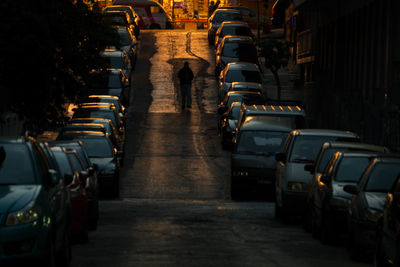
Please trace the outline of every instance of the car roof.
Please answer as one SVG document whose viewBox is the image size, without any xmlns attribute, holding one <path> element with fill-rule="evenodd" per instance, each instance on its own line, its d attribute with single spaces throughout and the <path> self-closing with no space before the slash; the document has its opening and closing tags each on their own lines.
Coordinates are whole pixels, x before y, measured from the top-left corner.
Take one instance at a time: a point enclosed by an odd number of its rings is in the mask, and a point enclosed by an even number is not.
<svg viewBox="0 0 400 267">
<path fill-rule="evenodd" d="M 87 127 L 85 126 L 96 128 L 105 128 L 103 124 L 91 123 L 81 123 L 71 122 L 71 123 L 63 127 L 65 128 L 70 126 L 74 126 L 79 127 L 77 126 L 82 126 Z"/>
<path fill-rule="evenodd" d="M 107 98 L 112 99 L 119 100 L 119 97 L 110 95 L 89 95 L 88 98 Z"/>
<path fill-rule="evenodd" d="M 240 15 L 240 10 L 234 9 L 229 9 L 231 8 L 227 9 L 223 8 L 220 8 L 216 9 L 216 10 L 214 14 L 216 14 L 218 12 L 233 13 L 239 13 Z"/>
<path fill-rule="evenodd" d="M 227 35 L 223 37 L 222 42 L 222 43 L 226 44 L 227 43 L 249 43 L 253 44 L 254 43 L 252 37 L 248 36 L 240 35 Z"/>
<path fill-rule="evenodd" d="M 242 104 L 242 109 L 244 109 L 246 114 L 250 116 L 252 115 L 250 114 L 287 114 L 300 115 L 305 116 L 305 111 L 302 107 L 294 105 L 250 105 Z"/>
<path fill-rule="evenodd" d="M 347 151 L 340 151 L 336 152 L 339 153 L 344 157 L 377 157 L 379 156 L 379 152 L 375 151 L 361 150 L 351 150 Z"/>
<path fill-rule="evenodd" d="M 329 129 L 297 129 L 293 131 L 294 135 L 298 135 L 317 136 L 324 136 L 343 137 L 353 137 L 358 138 L 358 135 L 355 133 L 348 131 L 337 130 Z"/>
<path fill-rule="evenodd" d="M 288 132 L 288 133 L 293 130 L 293 127 L 291 127 L 291 122 L 287 120 L 282 120 L 282 118 L 276 117 L 266 117 L 268 116 L 257 117 L 249 116 L 248 118 L 247 116 L 245 121 L 242 125 L 240 129 L 241 131 L 246 130 L 270 131 L 279 131 Z"/>
<path fill-rule="evenodd" d="M 257 91 L 256 92 L 254 91 L 228 91 L 227 94 L 228 96 L 239 95 L 260 95 L 261 97 L 261 93 Z"/>
<path fill-rule="evenodd" d="M 260 71 L 257 65 L 253 63 L 243 62 L 231 62 L 233 63 L 228 63 L 226 67 L 229 70 L 249 70 Z"/>
<path fill-rule="evenodd" d="M 356 150 L 364 151 L 364 150 L 368 151 L 383 152 L 389 152 L 389 150 L 387 147 L 370 144 L 354 142 L 338 141 L 327 141 L 329 142 L 325 142 L 322 146 L 322 149 L 331 148 L 346 148 Z"/>
<path fill-rule="evenodd" d="M 107 136 L 107 134 L 103 132 L 97 131 L 82 131 L 76 130 L 78 131 L 73 130 L 71 131 L 65 131 L 63 134 L 63 136 L 69 136 L 67 135 L 78 136 Z"/>
<path fill-rule="evenodd" d="M 102 51 L 100 51 L 100 56 L 107 57 L 124 57 L 124 52 L 121 50 L 109 48 L 106 49 Z"/>
<path fill-rule="evenodd" d="M 249 26 L 247 22 L 241 21 L 224 21 L 221 25 L 220 27 L 245 27 L 249 28 Z"/>
</svg>

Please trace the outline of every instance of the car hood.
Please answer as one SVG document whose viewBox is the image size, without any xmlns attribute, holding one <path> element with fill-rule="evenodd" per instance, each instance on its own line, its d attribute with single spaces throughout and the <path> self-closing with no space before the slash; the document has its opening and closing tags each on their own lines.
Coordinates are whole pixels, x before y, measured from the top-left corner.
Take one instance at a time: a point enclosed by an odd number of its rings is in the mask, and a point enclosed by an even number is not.
<svg viewBox="0 0 400 267">
<path fill-rule="evenodd" d="M 270 155 L 245 154 L 240 154 L 234 153 L 232 155 L 232 166 L 244 168 L 250 168 L 267 169 L 265 168 L 271 169 L 275 169 L 276 167 L 275 153 L 271 153 Z"/>
<path fill-rule="evenodd" d="M 90 157 L 90 161 L 98 166 L 98 171 L 99 173 L 103 171 L 112 170 L 114 170 L 116 166 L 114 160 L 114 158 L 96 158 Z"/>
<path fill-rule="evenodd" d="M 40 191 L 42 187 L 41 185 L 0 185 L 0 213 L 4 213 L 16 211 L 21 209 L 27 205 L 32 199 L 36 198 Z"/>
<path fill-rule="evenodd" d="M 377 210 L 382 211 L 388 194 L 387 193 L 377 192 L 365 192 L 365 198 L 367 202 L 369 208 L 371 208 Z"/>
</svg>

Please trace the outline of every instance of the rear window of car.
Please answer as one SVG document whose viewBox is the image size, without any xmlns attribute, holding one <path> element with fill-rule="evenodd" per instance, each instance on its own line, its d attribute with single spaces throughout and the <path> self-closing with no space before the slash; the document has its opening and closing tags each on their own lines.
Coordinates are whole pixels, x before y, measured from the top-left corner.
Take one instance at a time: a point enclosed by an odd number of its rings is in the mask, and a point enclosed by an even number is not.
<svg viewBox="0 0 400 267">
<path fill-rule="evenodd" d="M 120 73 L 116 73 L 112 72 L 111 73 L 103 74 L 94 74 L 90 76 L 87 83 L 89 88 L 100 89 L 121 88 L 122 86 Z"/>
<path fill-rule="evenodd" d="M 240 21 L 242 20 L 242 16 L 238 13 L 228 12 L 217 12 L 214 17 L 213 22 L 214 23 L 221 23 L 225 21 L 236 21 L 236 20 Z"/>
<path fill-rule="evenodd" d="M 256 49 L 254 45 L 250 43 L 225 43 L 223 48 L 222 55 L 227 57 L 248 58 L 252 58 L 256 60 L 257 58 L 257 53 Z"/>
<path fill-rule="evenodd" d="M 289 132 L 283 132 L 261 131 L 243 131 L 240 135 L 238 142 L 237 148 L 237 152 L 260 153 L 274 153 L 270 156 L 280 151 L 284 142 L 288 136 Z"/>
<path fill-rule="evenodd" d="M 251 82 L 262 83 L 262 81 L 260 73 L 258 71 L 246 70 L 229 70 L 226 77 L 226 82 Z"/>
<path fill-rule="evenodd" d="M 118 43 L 122 46 L 127 46 L 132 44 L 133 40 L 131 36 L 127 30 L 121 30 L 123 31 L 118 31 L 120 38 L 120 42 Z"/>
<path fill-rule="evenodd" d="M 81 140 L 84 146 L 89 157 L 98 158 L 112 158 L 113 156 L 113 149 L 110 143 L 106 138 L 86 138 Z"/>
<path fill-rule="evenodd" d="M 385 163 L 381 162 L 375 164 L 369 175 L 368 180 L 365 187 L 365 192 L 381 192 L 385 193 L 389 192 L 400 173 L 400 163 Z"/>
<path fill-rule="evenodd" d="M 109 119 L 115 124 L 113 125 L 118 125 L 115 117 L 113 112 L 109 111 L 96 111 L 84 110 L 80 110 L 78 109 L 75 113 L 73 117 L 76 118 L 104 118 Z"/>
<path fill-rule="evenodd" d="M 0 144 L 0 185 L 9 185 L 36 184 L 35 172 L 29 150 L 25 144 Z"/>
<path fill-rule="evenodd" d="M 252 34 L 249 28 L 245 27 L 224 27 L 222 30 L 222 36 L 231 35 L 238 35 L 247 36 L 251 36 Z"/>
<path fill-rule="evenodd" d="M 53 153 L 56 159 L 59 166 L 62 177 L 63 177 L 67 174 L 72 175 L 74 171 L 72 168 L 71 164 L 67 157 L 67 156 L 64 152 L 60 151 L 53 151 Z"/>
<path fill-rule="evenodd" d="M 67 155 L 71 161 L 71 162 L 76 170 L 79 172 L 83 171 L 83 167 L 76 154 L 72 153 L 68 153 Z"/>
</svg>

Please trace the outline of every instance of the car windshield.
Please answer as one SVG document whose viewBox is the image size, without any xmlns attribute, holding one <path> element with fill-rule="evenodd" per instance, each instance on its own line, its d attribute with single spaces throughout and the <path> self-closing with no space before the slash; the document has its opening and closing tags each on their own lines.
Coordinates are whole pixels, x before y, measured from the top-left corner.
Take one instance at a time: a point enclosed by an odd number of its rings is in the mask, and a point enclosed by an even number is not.
<svg viewBox="0 0 400 267">
<path fill-rule="evenodd" d="M 335 141 L 339 139 L 343 139 L 343 138 L 332 136 L 313 136 L 301 135 L 296 137 L 293 146 L 289 162 L 308 163 L 312 163 L 315 161 L 316 157 L 324 142 Z"/>
<path fill-rule="evenodd" d="M 133 41 L 131 36 L 128 31 L 118 31 L 120 38 L 120 42 L 119 42 L 121 46 L 127 46 L 131 45 Z"/>
<path fill-rule="evenodd" d="M 74 153 L 68 153 L 67 155 L 71 161 L 72 164 L 75 170 L 77 170 L 79 172 L 83 171 L 83 167 L 76 154 Z"/>
<path fill-rule="evenodd" d="M 257 94 L 234 94 L 236 95 L 231 95 L 227 98 L 227 102 L 226 107 L 229 107 L 232 103 L 237 102 L 242 102 L 246 104 L 263 104 L 264 99 L 263 98 L 261 95 Z"/>
<path fill-rule="evenodd" d="M 335 180 L 341 182 L 358 182 L 366 168 L 368 167 L 369 163 L 369 159 L 365 157 L 343 157 L 339 164 L 338 168 L 335 175 Z"/>
<path fill-rule="evenodd" d="M 243 131 L 240 135 L 238 142 L 236 151 L 239 152 L 248 153 L 265 154 L 271 156 L 280 151 L 283 144 L 285 140 L 289 133 L 287 132 L 282 132 L 260 131 Z"/>
<path fill-rule="evenodd" d="M 219 24 L 225 21 L 240 21 L 242 20 L 242 16 L 238 13 L 228 12 L 217 12 L 214 17 L 213 22 L 213 23 L 217 23 Z"/>
<path fill-rule="evenodd" d="M 321 158 L 321 159 L 317 168 L 317 172 L 320 173 L 322 173 L 324 170 L 329 161 L 333 155 L 335 153 L 339 151 L 343 151 L 346 149 L 342 148 L 340 149 L 338 148 L 328 148 L 324 150 L 322 155 Z"/>
<path fill-rule="evenodd" d="M 229 70 L 226 77 L 226 82 L 251 82 L 262 83 L 261 76 L 259 72 L 260 71 L 246 70 Z"/>
<path fill-rule="evenodd" d="M 113 156 L 113 149 L 110 143 L 111 142 L 108 142 L 107 138 L 85 138 L 81 140 L 86 150 L 89 157 L 96 158 L 112 158 Z"/>
<path fill-rule="evenodd" d="M 25 144 L 0 144 L 0 185 L 15 185 L 32 184 L 36 184 L 35 173 L 29 151 Z"/>
<path fill-rule="evenodd" d="M 251 32 L 249 28 L 245 27 L 224 27 L 222 30 L 221 35 L 222 33 L 222 37 L 228 35 L 236 35 L 247 36 L 251 36 L 252 33 Z"/>
<path fill-rule="evenodd" d="M 231 42 L 233 43 L 225 43 L 223 47 L 222 54 L 222 55 L 226 57 L 230 57 L 248 59 L 252 59 L 256 60 L 257 58 L 257 53 L 256 49 L 254 45 L 250 43 L 235 43 Z"/>
<path fill-rule="evenodd" d="M 400 172 L 400 163 L 386 163 L 380 162 L 375 165 L 371 171 L 369 175 L 367 183 L 365 187 L 365 192 L 385 192 L 383 193 L 389 192 L 397 178 Z"/>
<path fill-rule="evenodd" d="M 53 151 L 53 153 L 56 159 L 59 166 L 62 177 L 63 177 L 67 174 L 72 175 L 74 171 L 69 160 L 68 159 L 66 154 L 62 151 Z"/>
<path fill-rule="evenodd" d="M 89 88 L 98 89 L 122 88 L 121 79 L 121 77 L 119 73 L 111 72 L 110 73 L 104 74 L 95 74 L 90 76 L 87 83 Z"/>
<path fill-rule="evenodd" d="M 229 113 L 229 118 L 232 119 L 237 120 L 240 113 L 240 110 L 241 106 L 239 105 L 235 105 L 237 106 L 233 106 Z"/>
<path fill-rule="evenodd" d="M 128 24 L 126 17 L 119 13 L 115 14 L 106 13 L 104 17 L 103 16 L 103 21 L 107 23 L 112 25 L 123 26 L 127 26 Z"/>
</svg>

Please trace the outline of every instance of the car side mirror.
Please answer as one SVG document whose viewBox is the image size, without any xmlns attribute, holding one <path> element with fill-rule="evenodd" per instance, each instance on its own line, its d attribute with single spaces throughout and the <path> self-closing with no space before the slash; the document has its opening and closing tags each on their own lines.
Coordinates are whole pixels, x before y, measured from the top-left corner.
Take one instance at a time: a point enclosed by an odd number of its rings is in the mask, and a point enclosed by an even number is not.
<svg viewBox="0 0 400 267">
<path fill-rule="evenodd" d="M 356 186 L 354 185 L 345 185 L 343 188 L 344 191 L 353 195 L 357 195 L 359 192 Z"/>
<path fill-rule="evenodd" d="M 276 161 L 281 162 L 286 162 L 286 154 L 284 153 L 277 153 L 275 156 Z"/>
<path fill-rule="evenodd" d="M 67 185 L 71 184 L 73 180 L 73 175 L 71 174 L 65 174 L 64 177 L 64 184 Z"/>
<path fill-rule="evenodd" d="M 304 166 L 304 170 L 310 172 L 313 176 L 315 172 L 315 166 L 312 164 L 308 164 Z"/>
<path fill-rule="evenodd" d="M 57 171 L 56 171 L 53 169 L 49 169 L 48 172 L 48 180 L 51 185 L 53 185 L 53 186 L 58 184 L 59 182 L 59 177 Z"/>
</svg>

